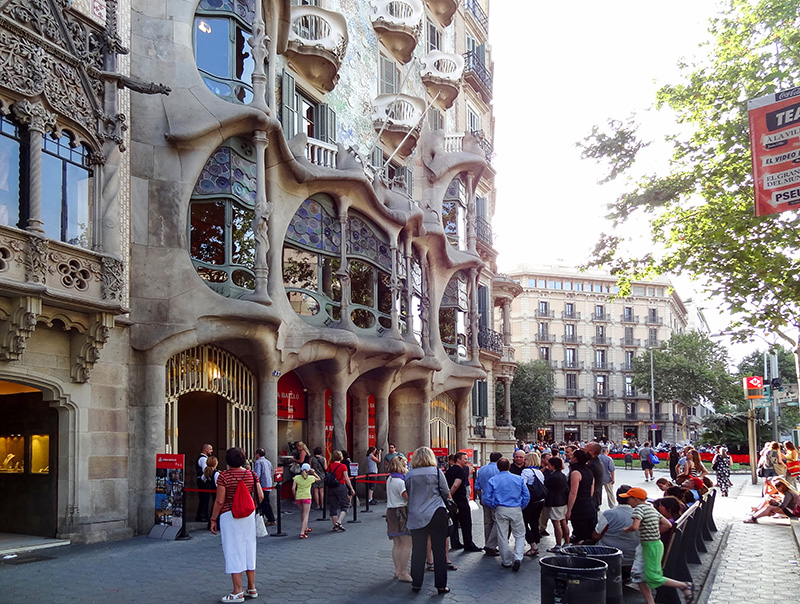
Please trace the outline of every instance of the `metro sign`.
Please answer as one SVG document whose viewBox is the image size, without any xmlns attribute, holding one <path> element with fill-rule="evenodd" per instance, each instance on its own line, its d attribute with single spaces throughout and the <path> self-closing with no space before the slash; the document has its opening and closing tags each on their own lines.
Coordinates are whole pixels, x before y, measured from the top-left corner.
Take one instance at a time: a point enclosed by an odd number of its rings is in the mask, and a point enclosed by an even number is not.
<svg viewBox="0 0 800 604">
<path fill-rule="evenodd" d="M 760 399 L 764 398 L 764 388 L 763 377 L 759 376 L 751 376 L 742 378 L 742 380 L 745 399 Z"/>
</svg>

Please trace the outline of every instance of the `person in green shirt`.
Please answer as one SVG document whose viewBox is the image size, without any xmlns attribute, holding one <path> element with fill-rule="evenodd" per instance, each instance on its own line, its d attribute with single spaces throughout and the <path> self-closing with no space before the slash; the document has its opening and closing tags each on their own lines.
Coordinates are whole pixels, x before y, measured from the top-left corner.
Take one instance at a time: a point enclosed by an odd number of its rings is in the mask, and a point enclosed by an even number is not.
<svg viewBox="0 0 800 604">
<path fill-rule="evenodd" d="M 308 527 L 308 521 L 312 499 L 311 494 L 311 486 L 320 478 L 308 463 L 302 463 L 300 474 L 293 477 L 293 481 L 292 490 L 295 497 L 295 501 L 301 511 L 301 531 L 299 538 L 304 539 L 308 538 L 308 534 L 314 529 Z"/>
<path fill-rule="evenodd" d="M 694 596 L 694 585 L 689 582 L 683 582 L 664 577 L 661 564 L 664 551 L 664 545 L 660 538 L 659 524 L 661 515 L 647 501 L 647 492 L 641 488 L 632 488 L 618 497 L 626 498 L 633 509 L 631 516 L 633 524 L 623 529 L 623 532 L 639 531 L 641 549 L 636 552 L 633 568 L 643 568 L 643 577 L 632 577 L 638 584 L 647 604 L 655 604 L 652 590 L 663 586 L 676 588 L 682 591 L 686 604 L 692 604 Z"/>
</svg>

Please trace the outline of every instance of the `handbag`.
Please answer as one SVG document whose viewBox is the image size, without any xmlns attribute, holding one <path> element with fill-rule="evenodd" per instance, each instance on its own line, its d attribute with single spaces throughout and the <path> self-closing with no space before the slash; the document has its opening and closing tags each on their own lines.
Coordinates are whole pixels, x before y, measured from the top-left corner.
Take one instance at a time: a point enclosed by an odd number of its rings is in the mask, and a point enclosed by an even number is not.
<svg viewBox="0 0 800 604">
<path fill-rule="evenodd" d="M 458 507 L 455 502 L 451 499 L 446 498 L 442 497 L 444 504 L 446 510 L 450 519 L 455 522 L 458 517 Z"/>
<path fill-rule="evenodd" d="M 792 476 L 796 476 L 794 477 L 800 476 L 800 460 L 795 461 L 787 461 L 786 465 L 787 471 L 787 475 Z"/>
<path fill-rule="evenodd" d="M 655 453 L 651 452 L 649 458 L 651 464 L 656 465 L 660 463 L 660 459 L 659 458 Z"/>
<path fill-rule="evenodd" d="M 292 461 L 289 467 L 289 472 L 292 474 L 299 475 L 301 472 L 301 464 L 296 461 Z"/>
<path fill-rule="evenodd" d="M 259 514 L 255 515 L 256 531 L 256 537 L 264 537 L 268 535 L 268 533 L 263 516 Z"/>
<path fill-rule="evenodd" d="M 243 477 L 239 481 L 237 485 L 231 509 L 233 517 L 238 519 L 245 518 L 254 512 L 256 508 L 253 497 L 244 481 Z M 250 472 L 253 476 L 254 482 L 257 480 L 254 474 Z"/>
<path fill-rule="evenodd" d="M 530 502 L 537 502 L 542 500 L 546 498 L 548 491 L 544 484 L 534 474 L 534 482 L 527 485 L 530 495 Z"/>
</svg>

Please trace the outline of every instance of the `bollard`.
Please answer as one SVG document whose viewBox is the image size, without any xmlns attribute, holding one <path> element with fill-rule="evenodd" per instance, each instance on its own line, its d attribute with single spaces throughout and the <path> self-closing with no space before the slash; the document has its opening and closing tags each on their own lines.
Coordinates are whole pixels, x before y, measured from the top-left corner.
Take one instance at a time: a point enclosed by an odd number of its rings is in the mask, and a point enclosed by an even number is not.
<svg viewBox="0 0 800 604">
<path fill-rule="evenodd" d="M 328 488 L 323 479 L 323 495 L 322 512 L 322 516 L 316 520 L 319 521 L 326 521 L 327 499 Z"/>
<path fill-rule="evenodd" d="M 348 523 L 360 523 L 361 521 L 357 519 L 358 507 L 358 497 L 354 487 L 353 504 L 352 502 L 353 514 L 353 519 L 348 521 Z"/>
<path fill-rule="evenodd" d="M 282 532 L 282 521 L 281 504 L 280 489 L 275 487 L 271 487 L 272 489 L 276 489 L 276 503 L 277 515 L 276 513 L 277 521 L 277 532 L 268 536 L 274 537 L 285 536 L 287 535 Z"/>
<path fill-rule="evenodd" d="M 368 472 L 365 476 L 366 480 L 365 485 L 365 492 L 367 496 L 365 496 L 365 509 L 361 513 L 373 513 L 370 509 L 370 502 L 368 494 L 369 492 L 369 485 L 371 484 L 370 479 L 371 476 Z"/>
</svg>

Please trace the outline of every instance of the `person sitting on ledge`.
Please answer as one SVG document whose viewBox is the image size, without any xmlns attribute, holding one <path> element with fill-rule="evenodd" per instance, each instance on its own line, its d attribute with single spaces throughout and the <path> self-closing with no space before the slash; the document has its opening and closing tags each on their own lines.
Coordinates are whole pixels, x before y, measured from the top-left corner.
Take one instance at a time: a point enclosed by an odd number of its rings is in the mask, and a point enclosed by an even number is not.
<svg viewBox="0 0 800 604">
<path fill-rule="evenodd" d="M 779 494 L 774 497 L 770 497 L 758 507 L 750 517 L 746 518 L 743 522 L 748 523 L 757 523 L 759 518 L 775 514 L 791 518 L 796 517 L 795 511 L 798 511 L 798 494 L 791 487 L 788 482 L 782 479 L 778 479 L 775 485 Z"/>
</svg>

